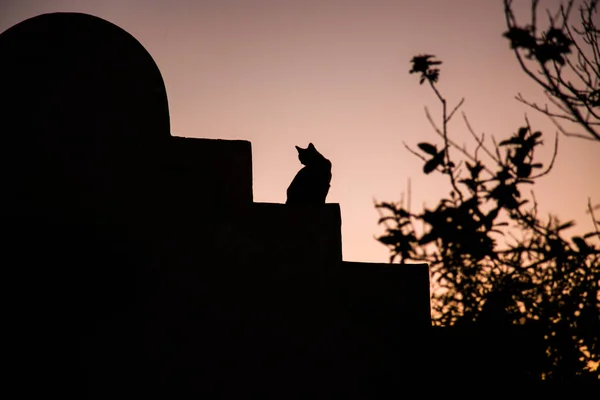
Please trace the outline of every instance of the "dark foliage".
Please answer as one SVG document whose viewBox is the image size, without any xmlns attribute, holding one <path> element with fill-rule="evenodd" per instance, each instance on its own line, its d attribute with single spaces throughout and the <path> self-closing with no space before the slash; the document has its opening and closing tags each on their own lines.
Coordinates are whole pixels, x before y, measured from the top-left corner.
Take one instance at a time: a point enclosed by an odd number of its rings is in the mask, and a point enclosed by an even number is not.
<svg viewBox="0 0 600 400">
<path fill-rule="evenodd" d="M 590 204 L 595 231 L 567 239 L 566 232 L 574 223 L 561 221 L 551 215 L 546 222 L 538 215 L 535 197 L 530 189 L 537 179 L 549 173 L 557 153 L 558 135 L 556 139 L 553 159 L 545 166 L 535 158 L 535 150 L 543 144 L 543 134 L 533 129 L 528 122 L 511 135 L 490 147 L 472 129 L 463 113 L 465 122 L 476 143 L 474 152 L 458 146 L 448 137 L 447 124 L 463 101 L 447 116 L 446 101 L 435 86 L 440 71 L 432 72 L 431 56 L 414 57 L 411 73 L 419 72 L 422 80 L 428 81 L 443 105 L 443 125 L 435 130 L 443 141 L 441 147 L 432 143 L 417 143 L 418 151 L 409 150 L 424 161 L 424 174 L 441 173 L 449 178 L 450 195 L 441 199 L 436 207 L 415 213 L 400 203 L 383 202 L 375 204 L 382 216 L 378 223 L 386 225 L 385 233 L 377 239 L 391 250 L 390 262 L 427 262 L 430 266 L 433 284 L 432 313 L 434 324 L 440 326 L 473 326 L 497 328 L 512 326 L 529 327 L 539 332 L 544 341 L 533 356 L 531 374 L 548 379 L 598 378 L 598 372 L 591 371 L 589 366 L 600 361 L 600 314 L 599 310 L 600 250 L 596 244 L 600 232 Z M 449 153 L 451 149 L 462 156 L 460 161 Z"/>
</svg>

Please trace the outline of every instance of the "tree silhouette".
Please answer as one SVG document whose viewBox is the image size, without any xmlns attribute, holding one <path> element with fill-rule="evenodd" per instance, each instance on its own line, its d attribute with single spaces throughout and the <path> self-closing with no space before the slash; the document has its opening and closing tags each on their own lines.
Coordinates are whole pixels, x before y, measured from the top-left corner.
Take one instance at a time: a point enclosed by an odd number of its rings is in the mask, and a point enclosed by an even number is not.
<svg viewBox="0 0 600 400">
<path fill-rule="evenodd" d="M 451 141 L 447 126 L 462 104 L 462 100 L 448 113 L 447 102 L 436 86 L 440 74 L 438 62 L 430 55 L 413 57 L 411 73 L 420 74 L 421 83 L 427 82 L 442 104 L 442 122 L 440 127 L 436 126 L 427 109 L 427 116 L 442 140 L 441 146 L 431 143 L 417 143 L 418 151 L 404 146 L 424 162 L 423 173 L 441 173 L 449 179 L 449 195 L 441 199 L 435 208 L 414 213 L 401 202 L 376 202 L 381 215 L 379 223 L 385 225 L 385 233 L 376 238 L 391 251 L 390 262 L 427 262 L 430 266 L 434 288 L 432 295 L 432 316 L 434 324 L 440 326 L 476 326 L 495 330 L 518 325 L 539 333 L 542 342 L 529 369 L 535 377 L 549 379 L 598 378 L 598 372 L 593 371 L 600 359 L 600 295 L 598 291 L 600 280 L 600 249 L 593 243 L 600 237 L 599 224 L 589 203 L 595 231 L 566 239 L 566 230 L 574 225 L 573 221 L 563 222 L 553 215 L 544 221 L 538 214 L 534 192 L 527 193 L 536 180 L 551 171 L 558 149 L 558 134 L 555 139 L 553 157 L 546 166 L 535 157 L 535 150 L 543 143 L 543 134 L 533 129 L 528 121 L 513 134 L 498 143 L 492 136 L 492 146 L 486 144 L 484 135 L 477 136 L 463 112 L 463 119 L 476 145 L 472 151 Z"/>
<path fill-rule="evenodd" d="M 530 107 L 547 115 L 564 135 L 600 141 L 600 31 L 597 24 L 600 20 L 598 0 L 584 0 L 579 8 L 579 26 L 569 24 L 569 19 L 573 10 L 574 0 L 570 0 L 565 4 L 561 4 L 554 16 L 548 11 L 548 29 L 541 29 L 537 17 L 539 0 L 531 0 L 531 21 L 526 25 L 518 25 L 512 8 L 513 0 L 503 0 L 508 31 L 503 34 L 508 40 L 523 71 L 541 87 L 552 106 L 536 104 L 528 101 L 520 94 L 516 98 Z M 564 122 L 573 123 L 584 132 L 574 132 L 564 126 Z"/>
</svg>

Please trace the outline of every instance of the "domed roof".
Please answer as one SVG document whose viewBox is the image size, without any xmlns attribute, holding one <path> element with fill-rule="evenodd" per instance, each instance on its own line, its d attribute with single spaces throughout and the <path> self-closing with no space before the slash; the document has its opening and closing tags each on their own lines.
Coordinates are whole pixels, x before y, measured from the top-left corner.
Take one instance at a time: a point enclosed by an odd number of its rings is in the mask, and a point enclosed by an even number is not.
<svg viewBox="0 0 600 400">
<path fill-rule="evenodd" d="M 170 136 L 169 113 L 165 86 L 159 69 L 147 50 L 131 35 L 114 24 L 97 17 L 80 13 L 53 13 L 36 16 L 19 23 L 0 34 L 0 130 L 3 141 L 32 142 L 38 139 L 49 140 L 48 135 L 59 140 L 85 136 L 107 139 L 111 142 L 122 140 L 142 140 Z"/>
</svg>

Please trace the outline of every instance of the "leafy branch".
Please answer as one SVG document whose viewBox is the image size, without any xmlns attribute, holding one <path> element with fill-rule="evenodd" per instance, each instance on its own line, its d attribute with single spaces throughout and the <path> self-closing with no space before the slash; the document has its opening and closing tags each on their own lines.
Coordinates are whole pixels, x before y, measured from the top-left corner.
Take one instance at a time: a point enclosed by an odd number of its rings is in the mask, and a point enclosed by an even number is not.
<svg viewBox="0 0 600 400">
<path fill-rule="evenodd" d="M 385 202 L 375 203 L 386 231 L 376 239 L 390 249 L 390 262 L 425 262 L 429 264 L 435 289 L 432 300 L 433 319 L 436 325 L 473 324 L 490 327 L 519 324 L 540 327 L 544 333 L 545 350 L 539 354 L 539 368 L 531 373 L 550 378 L 589 374 L 588 362 L 600 362 L 600 344 L 597 336 L 590 333 L 600 331 L 600 297 L 598 290 L 600 279 L 600 255 L 598 227 L 590 202 L 588 206 L 594 222 L 594 231 L 567 239 L 564 233 L 574 225 L 573 221 L 562 222 L 552 215 L 544 222 L 538 215 L 537 201 L 533 193 L 527 197 L 525 188 L 532 186 L 536 180 L 550 173 L 557 154 L 559 135 L 555 136 L 553 157 L 546 167 L 537 159 L 535 150 L 543 144 L 543 133 L 532 128 L 528 121 L 515 132 L 498 142 L 492 137 L 492 148 L 485 143 L 485 135 L 476 135 L 463 112 L 463 119 L 476 144 L 474 152 L 459 146 L 449 138 L 448 122 L 462 104 L 463 100 L 448 114 L 445 99 L 436 87 L 440 74 L 438 61 L 431 54 L 413 57 L 411 73 L 419 73 L 421 85 L 427 81 L 442 105 L 442 127 L 437 128 L 426 109 L 427 116 L 443 142 L 441 150 L 434 143 L 420 142 L 415 150 L 405 144 L 406 148 L 424 162 L 424 174 L 440 173 L 448 177 L 451 188 L 448 198 L 442 198 L 436 207 L 413 213 L 401 203 Z M 464 157 L 457 163 L 453 162 L 449 152 L 450 146 Z M 480 158 L 482 154 L 490 159 L 486 162 Z M 456 165 L 464 165 L 462 172 Z"/>
</svg>

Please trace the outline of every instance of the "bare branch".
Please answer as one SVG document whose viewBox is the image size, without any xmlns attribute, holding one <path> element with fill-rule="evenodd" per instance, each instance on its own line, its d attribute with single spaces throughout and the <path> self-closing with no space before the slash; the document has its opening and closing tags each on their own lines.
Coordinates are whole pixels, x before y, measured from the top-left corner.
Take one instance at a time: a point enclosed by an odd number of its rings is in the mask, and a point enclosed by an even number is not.
<svg viewBox="0 0 600 400">
<path fill-rule="evenodd" d="M 438 135 L 443 138 L 443 134 L 442 132 L 437 126 L 433 120 L 433 119 L 431 116 L 427 107 L 425 107 L 425 110 L 426 116 L 428 120 Z"/>
<path fill-rule="evenodd" d="M 536 179 L 548 174 L 552 169 L 556 159 L 558 150 L 558 137 L 559 137 L 558 133 L 556 133 L 555 138 L 553 155 L 550 163 L 547 169 L 539 174 L 532 177 L 531 179 Z"/>
<path fill-rule="evenodd" d="M 478 147 L 481 147 L 484 151 L 495 163 L 499 165 L 501 164 L 500 159 L 494 156 L 483 144 L 484 135 L 482 133 L 482 137 L 480 140 L 477 136 L 466 116 L 466 115 L 463 111 L 462 115 L 468 130 L 474 138 L 478 144 Z"/>
<path fill-rule="evenodd" d="M 580 17 L 583 30 L 579 31 L 568 23 L 575 0 L 569 0 L 566 5 L 562 4 L 554 16 L 547 9 L 547 17 L 550 24 L 549 30 L 538 34 L 536 24 L 537 0 L 531 1 L 531 25 L 523 28 L 518 25 L 512 10 L 512 0 L 504 0 L 505 20 L 508 31 L 505 35 L 511 42 L 511 47 L 522 70 L 535 82 L 540 86 L 553 105 L 563 113 L 550 111 L 547 105 L 543 107 L 535 103 L 528 102 L 519 94 L 517 100 L 555 120 L 561 119 L 576 123 L 585 131 L 585 135 L 579 134 L 571 134 L 567 136 L 584 137 L 600 142 L 600 130 L 596 127 L 600 125 L 600 117 L 596 97 L 600 73 L 598 41 L 598 33 L 593 20 L 597 11 L 598 0 L 585 1 L 585 7 L 580 8 Z M 524 59 L 533 60 L 540 69 L 535 72 Z M 589 46 L 591 51 L 589 56 L 582 45 L 581 40 Z M 574 84 L 568 77 L 567 72 L 571 72 L 576 78 Z M 571 50 L 576 54 L 570 58 Z M 559 130 L 564 131 L 561 126 Z"/>
<path fill-rule="evenodd" d="M 558 122 L 554 117 L 550 116 L 551 121 L 554 123 L 558 130 L 566 136 L 573 137 L 590 141 L 594 142 L 598 141 L 592 137 L 588 136 L 578 133 L 573 132 L 569 132 L 561 125 Z"/>
<path fill-rule="evenodd" d="M 591 215 L 592 220 L 594 229 L 597 235 L 598 234 L 600 238 L 600 229 L 597 221 L 594 214 L 594 207 L 592 207 L 591 200 L 591 198 L 588 198 L 588 211 Z"/>
<path fill-rule="evenodd" d="M 530 102 L 525 99 L 520 94 L 514 98 L 524 104 L 532 108 L 549 116 L 549 117 L 553 117 L 563 119 L 576 123 L 578 121 L 572 117 L 568 115 L 554 113 L 549 110 L 547 104 L 543 108 L 536 103 Z M 552 102 L 556 101 L 549 96 L 549 100 Z M 556 104 L 558 109 L 563 106 L 559 104 Z M 568 112 L 561 109 L 561 111 L 566 113 Z"/>
<path fill-rule="evenodd" d="M 421 160 L 426 162 L 428 160 L 420 154 L 411 149 L 405 142 L 402 142 L 405 148 L 411 153 L 421 159 Z"/>
<path fill-rule="evenodd" d="M 584 61 L 585 64 L 590 65 L 591 65 L 591 61 L 586 57 L 585 53 L 581 47 L 579 45 L 576 40 L 574 40 L 575 36 L 571 30 L 571 29 L 568 24 L 564 23 L 566 24 L 562 28 L 567 32 L 567 36 L 572 40 L 573 44 L 577 51 L 578 56 L 582 57 Z M 563 13 L 563 17 L 565 22 L 566 22 L 568 18 L 568 14 Z M 588 32 L 587 28 L 585 31 Z M 571 5 L 573 4 L 568 4 Z"/>
<path fill-rule="evenodd" d="M 448 117 L 447 118 L 446 122 L 450 121 L 450 120 L 454 114 L 461 106 L 464 102 L 465 99 L 463 97 L 460 101 L 450 113 Z"/>
</svg>

